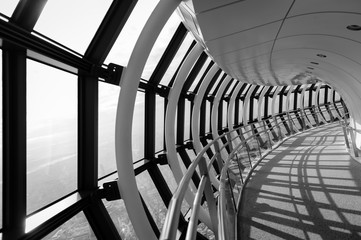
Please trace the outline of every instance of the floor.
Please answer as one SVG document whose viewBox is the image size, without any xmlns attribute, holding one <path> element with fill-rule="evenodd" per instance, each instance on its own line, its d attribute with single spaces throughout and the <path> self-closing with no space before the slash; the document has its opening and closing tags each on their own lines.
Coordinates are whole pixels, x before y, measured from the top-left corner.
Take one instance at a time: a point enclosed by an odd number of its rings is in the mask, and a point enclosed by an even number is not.
<svg viewBox="0 0 361 240">
<path fill-rule="evenodd" d="M 290 138 L 272 152 L 258 165 L 245 189 L 238 218 L 239 228 L 238 239 L 338 239 L 361 239 L 361 164 L 351 157 L 345 147 L 343 132 L 340 126 L 336 124 L 332 124 L 320 128 L 314 129 Z"/>
</svg>

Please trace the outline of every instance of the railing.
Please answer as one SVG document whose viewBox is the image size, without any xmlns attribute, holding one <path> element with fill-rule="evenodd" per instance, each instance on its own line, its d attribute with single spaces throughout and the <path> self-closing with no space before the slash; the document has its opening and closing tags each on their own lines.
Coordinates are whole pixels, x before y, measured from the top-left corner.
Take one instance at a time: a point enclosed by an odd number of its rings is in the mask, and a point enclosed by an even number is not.
<svg viewBox="0 0 361 240">
<path fill-rule="evenodd" d="M 236 215 L 243 186 L 249 177 L 249 175 L 257 165 L 261 158 L 272 149 L 275 144 L 279 143 L 289 136 L 313 127 L 343 119 L 347 119 L 343 105 L 338 103 L 331 103 L 320 106 L 294 110 L 266 118 L 261 121 L 254 122 L 247 125 L 238 127 L 222 135 L 208 143 L 196 157 L 185 173 L 169 205 L 167 214 L 160 239 L 176 239 L 178 226 L 182 203 L 185 195 L 189 188 L 190 181 L 193 174 L 197 174 L 196 170 L 198 166 L 201 181 L 195 194 L 192 210 L 186 234 L 186 239 L 195 239 L 197 231 L 199 210 L 202 206 L 202 197 L 204 193 L 209 213 L 211 226 L 207 226 L 214 232 L 215 239 L 236 239 Z M 209 174 L 216 172 L 213 166 L 215 163 L 221 171 L 218 175 L 219 183 L 218 194 L 214 193 L 209 178 Z M 207 158 L 206 151 L 213 148 L 215 152 L 211 158 Z"/>
<path fill-rule="evenodd" d="M 357 148 L 356 143 L 356 133 L 361 135 L 361 131 L 354 128 L 350 126 L 349 115 L 348 111 L 344 111 L 344 117 L 339 121 L 344 133 L 346 147 L 348 150 L 352 150 L 353 153 L 355 157 L 359 157 L 360 155 L 359 149 Z"/>
</svg>

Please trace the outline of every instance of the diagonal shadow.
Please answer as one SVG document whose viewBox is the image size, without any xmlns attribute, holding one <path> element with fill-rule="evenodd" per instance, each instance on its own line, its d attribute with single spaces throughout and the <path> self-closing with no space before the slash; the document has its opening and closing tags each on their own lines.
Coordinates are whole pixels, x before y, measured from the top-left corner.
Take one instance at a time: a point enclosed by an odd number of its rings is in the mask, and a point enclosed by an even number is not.
<svg viewBox="0 0 361 240">
<path fill-rule="evenodd" d="M 255 170 L 250 181 L 246 187 L 241 202 L 238 218 L 239 227 L 238 232 L 239 239 L 361 239 L 361 185 L 360 180 L 361 165 L 351 157 L 345 149 L 343 136 L 340 127 L 334 124 L 317 128 L 289 139 L 265 158 Z"/>
</svg>

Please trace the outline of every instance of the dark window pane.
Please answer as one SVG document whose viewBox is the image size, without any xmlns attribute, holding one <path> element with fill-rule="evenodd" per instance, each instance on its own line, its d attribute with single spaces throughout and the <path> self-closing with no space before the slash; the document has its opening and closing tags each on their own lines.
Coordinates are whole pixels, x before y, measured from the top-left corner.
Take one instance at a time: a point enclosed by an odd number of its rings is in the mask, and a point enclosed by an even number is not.
<svg viewBox="0 0 361 240">
<path fill-rule="evenodd" d="M 77 186 L 77 81 L 76 76 L 36 62 L 28 60 L 27 64 L 28 68 L 27 75 L 27 212 L 29 213 L 75 190 Z"/>
</svg>

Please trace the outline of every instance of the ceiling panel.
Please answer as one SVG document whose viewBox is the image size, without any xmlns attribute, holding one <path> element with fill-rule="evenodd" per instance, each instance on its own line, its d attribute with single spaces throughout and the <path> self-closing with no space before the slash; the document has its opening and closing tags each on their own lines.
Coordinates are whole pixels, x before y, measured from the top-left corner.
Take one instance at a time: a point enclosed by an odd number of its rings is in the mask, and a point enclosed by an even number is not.
<svg viewBox="0 0 361 240">
<path fill-rule="evenodd" d="M 360 31 L 351 31 L 346 28 L 348 25 L 357 24 L 361 24 L 361 14 L 345 13 L 319 13 L 315 14 L 310 14 L 289 18 L 285 21 L 280 32 L 278 37 L 281 38 L 287 36 L 297 35 L 304 34 L 312 34 L 327 35 L 338 36 L 355 40 L 361 42 L 361 38 Z"/>
<path fill-rule="evenodd" d="M 247 31 L 241 32 L 224 37 L 211 41 L 205 42 L 210 52 L 213 56 L 217 56 L 235 51 L 238 51 L 250 47 L 265 43 L 271 41 L 275 38 L 281 23 L 281 21 L 274 23 L 264 26 L 252 29 Z"/>
<path fill-rule="evenodd" d="M 258 56 L 270 53 L 273 44 L 273 40 L 268 42 L 257 45 L 251 47 L 243 48 L 243 49 L 230 52 L 214 57 L 215 61 L 221 61 L 225 64 L 229 64 L 242 61 L 248 59 L 253 58 L 256 56 Z"/>
<path fill-rule="evenodd" d="M 196 0 L 198 1 L 194 1 L 194 9 L 196 13 L 198 13 L 206 11 L 226 5 L 236 2 L 245 1 L 243 0 L 211 0 L 213 1 L 207 0 Z"/>
<path fill-rule="evenodd" d="M 305 49 L 302 51 L 315 50 L 307 57 L 317 60 L 323 60 L 319 57 L 316 55 L 320 53 L 327 55 L 326 59 L 329 60 L 329 54 L 331 53 L 341 55 L 349 59 L 358 63 L 361 63 L 361 45 L 357 42 L 343 38 L 335 37 L 320 35 L 301 35 L 299 36 L 292 36 L 285 38 L 279 39 L 277 40 L 274 48 L 274 52 L 281 50 L 288 49 Z"/>
<path fill-rule="evenodd" d="M 292 2 L 291 0 L 274 0 L 272 1 L 256 0 L 250 1 L 242 1 L 209 11 L 196 15 L 201 28 L 204 39 L 206 41 L 247 30 L 259 26 L 282 20 L 285 16 Z"/>
<path fill-rule="evenodd" d="M 343 12 L 361 12 L 361 1 L 359 0 L 341 0 L 343 1 L 337 0 L 301 0 L 299 1 L 295 1 L 295 2 L 289 14 L 289 16 L 291 16 L 303 14 L 313 12 L 328 12 L 332 11 Z"/>
</svg>

